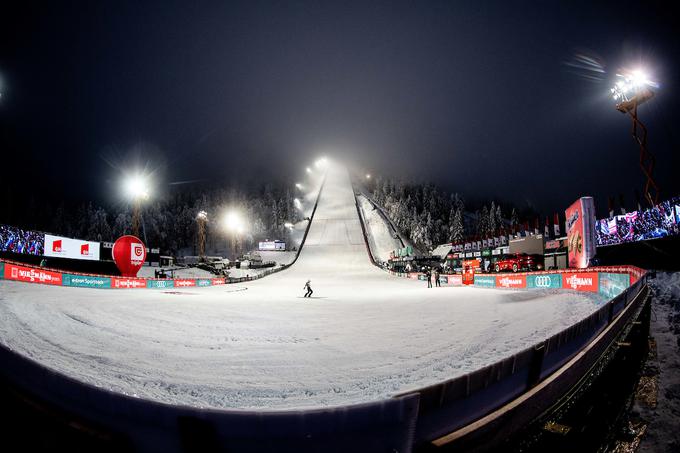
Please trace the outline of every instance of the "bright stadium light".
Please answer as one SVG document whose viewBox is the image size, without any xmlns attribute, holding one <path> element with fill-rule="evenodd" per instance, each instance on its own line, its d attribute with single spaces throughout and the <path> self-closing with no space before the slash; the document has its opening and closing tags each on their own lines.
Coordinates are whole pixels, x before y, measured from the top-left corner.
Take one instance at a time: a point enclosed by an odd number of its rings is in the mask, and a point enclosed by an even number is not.
<svg viewBox="0 0 680 453">
<path fill-rule="evenodd" d="M 285 222 L 284 225 L 284 227 L 289 228 L 287 229 L 292 229 L 293 228 L 293 224 L 289 222 Z"/>
<path fill-rule="evenodd" d="M 227 230 L 233 233 L 241 234 L 244 232 L 245 228 L 244 222 L 240 214 L 235 211 L 230 211 L 225 215 L 224 220 L 224 225 Z"/>
<path fill-rule="evenodd" d="M 310 174 L 312 173 L 312 171 L 310 167 L 307 167 L 306 170 L 307 173 Z"/>
<path fill-rule="evenodd" d="M 294 204 L 296 208 L 301 209 L 302 209 L 302 205 L 300 200 L 297 198 L 294 199 Z"/>
<path fill-rule="evenodd" d="M 304 189 L 304 186 L 302 184 L 298 183 L 295 184 L 295 185 L 297 189 L 302 190 Z"/>
<path fill-rule="evenodd" d="M 202 210 L 198 212 L 197 216 L 197 220 L 203 221 L 207 221 L 208 217 L 208 215 L 206 211 Z"/>
<path fill-rule="evenodd" d="M 327 165 L 328 160 L 324 157 L 322 157 L 315 162 L 315 167 L 318 169 L 325 168 Z"/>
<path fill-rule="evenodd" d="M 148 183 L 146 177 L 140 174 L 136 174 L 127 178 L 124 183 L 124 189 L 127 196 L 134 200 L 145 200 L 149 198 L 150 194 Z"/>
<path fill-rule="evenodd" d="M 371 174 L 367 174 L 365 175 L 366 179 L 371 179 Z"/>
</svg>

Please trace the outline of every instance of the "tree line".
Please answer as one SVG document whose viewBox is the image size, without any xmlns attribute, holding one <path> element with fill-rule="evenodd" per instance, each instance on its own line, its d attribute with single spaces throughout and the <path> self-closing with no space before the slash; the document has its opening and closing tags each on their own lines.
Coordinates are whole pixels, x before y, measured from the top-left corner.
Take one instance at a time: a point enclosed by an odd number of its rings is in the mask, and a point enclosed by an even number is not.
<svg viewBox="0 0 680 453">
<path fill-rule="evenodd" d="M 495 201 L 484 203 L 473 210 L 467 210 L 465 200 L 460 194 L 443 191 L 432 184 L 417 183 L 382 177 L 378 177 L 367 187 L 375 202 L 382 206 L 385 212 L 402 234 L 406 235 L 419 249 L 428 250 L 446 242 L 460 242 L 472 237 L 492 237 L 514 228 L 519 222 L 516 207 L 509 207 L 510 215 L 504 215 L 501 205 Z"/>
</svg>

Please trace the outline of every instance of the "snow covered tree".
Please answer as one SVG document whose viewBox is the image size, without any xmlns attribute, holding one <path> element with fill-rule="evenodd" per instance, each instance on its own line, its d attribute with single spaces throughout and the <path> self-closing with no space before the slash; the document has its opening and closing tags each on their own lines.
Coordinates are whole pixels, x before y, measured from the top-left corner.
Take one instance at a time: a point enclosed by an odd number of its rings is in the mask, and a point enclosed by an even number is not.
<svg viewBox="0 0 680 453">
<path fill-rule="evenodd" d="M 465 235 L 464 232 L 463 218 L 463 214 L 461 209 L 455 209 L 451 223 L 450 228 L 450 236 L 452 242 L 459 242 L 463 240 Z"/>
</svg>

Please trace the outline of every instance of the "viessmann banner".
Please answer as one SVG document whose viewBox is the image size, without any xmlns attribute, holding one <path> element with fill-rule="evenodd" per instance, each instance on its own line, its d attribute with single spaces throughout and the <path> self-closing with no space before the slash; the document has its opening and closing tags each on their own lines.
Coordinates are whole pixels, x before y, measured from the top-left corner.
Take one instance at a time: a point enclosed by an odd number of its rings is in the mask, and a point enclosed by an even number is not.
<svg viewBox="0 0 680 453">
<path fill-rule="evenodd" d="M 72 259 L 91 260 L 96 261 L 100 259 L 100 243 L 96 242 L 86 241 L 74 239 L 46 234 L 45 238 L 44 255 L 49 257 L 68 258 Z"/>
</svg>

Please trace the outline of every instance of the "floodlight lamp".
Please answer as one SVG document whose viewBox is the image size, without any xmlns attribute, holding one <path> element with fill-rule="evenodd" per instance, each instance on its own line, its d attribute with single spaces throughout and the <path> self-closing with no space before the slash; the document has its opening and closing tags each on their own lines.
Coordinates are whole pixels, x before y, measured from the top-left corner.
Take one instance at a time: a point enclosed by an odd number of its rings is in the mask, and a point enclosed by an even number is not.
<svg viewBox="0 0 680 453">
<path fill-rule="evenodd" d="M 307 167 L 306 170 L 307 173 L 310 174 L 312 173 L 312 171 L 310 167 Z"/>
<path fill-rule="evenodd" d="M 230 231 L 240 234 L 244 231 L 244 226 L 243 221 L 240 215 L 236 211 L 232 211 L 227 213 L 224 219 L 224 224 L 226 228 Z"/>
<path fill-rule="evenodd" d="M 293 224 L 289 222 L 285 222 L 287 223 L 284 223 L 284 227 L 291 229 L 293 228 Z"/>
<path fill-rule="evenodd" d="M 149 191 L 146 179 L 143 175 L 136 175 L 128 178 L 125 182 L 124 188 L 127 195 L 131 198 L 135 200 L 144 200 L 149 198 Z"/>
<path fill-rule="evenodd" d="M 319 169 L 322 168 L 326 167 L 327 163 L 327 159 L 324 157 L 322 157 L 315 162 L 315 167 Z"/>
<path fill-rule="evenodd" d="M 198 212 L 197 216 L 197 220 L 206 221 L 208 217 L 208 215 L 206 211 L 202 210 Z"/>
</svg>

